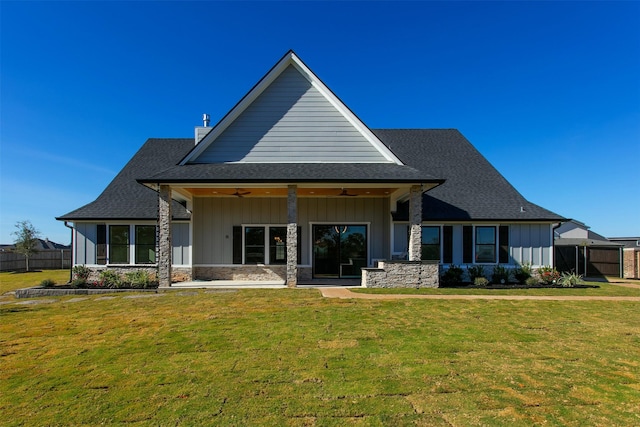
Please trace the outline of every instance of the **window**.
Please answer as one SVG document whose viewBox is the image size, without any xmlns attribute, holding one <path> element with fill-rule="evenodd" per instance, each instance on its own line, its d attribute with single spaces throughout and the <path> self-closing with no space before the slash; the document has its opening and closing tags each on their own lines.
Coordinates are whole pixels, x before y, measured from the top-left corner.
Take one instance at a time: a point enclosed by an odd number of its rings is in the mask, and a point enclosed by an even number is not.
<svg viewBox="0 0 640 427">
<path fill-rule="evenodd" d="M 422 255 L 421 259 L 423 260 L 440 261 L 440 227 L 434 226 L 423 226 L 422 229 L 421 244 L 422 242 Z"/>
<path fill-rule="evenodd" d="M 113 225 L 109 227 L 109 264 L 129 264 L 129 249 L 130 241 L 129 237 L 130 231 L 129 225 Z"/>
<path fill-rule="evenodd" d="M 287 227 L 269 227 L 269 264 L 286 264 L 286 247 Z"/>
<path fill-rule="evenodd" d="M 475 263 L 496 263 L 496 227 L 492 226 L 479 226 L 475 228 Z"/>
<path fill-rule="evenodd" d="M 96 263 L 99 265 L 105 265 L 107 260 L 107 256 L 106 250 L 107 252 L 106 225 L 104 224 L 97 224 L 96 247 Z"/>
<path fill-rule="evenodd" d="M 244 244 L 245 252 L 245 263 L 252 264 L 265 263 L 265 227 L 245 227 L 245 240 Z"/>
<path fill-rule="evenodd" d="M 156 227 L 153 225 L 137 225 L 135 228 L 135 260 L 136 264 L 153 264 L 156 260 Z"/>
</svg>

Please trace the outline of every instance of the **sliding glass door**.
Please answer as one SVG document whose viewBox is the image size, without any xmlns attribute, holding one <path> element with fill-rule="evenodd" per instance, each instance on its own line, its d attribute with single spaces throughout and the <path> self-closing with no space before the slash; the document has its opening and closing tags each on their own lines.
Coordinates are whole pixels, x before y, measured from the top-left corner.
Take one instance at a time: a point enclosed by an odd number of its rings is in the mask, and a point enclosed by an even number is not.
<svg viewBox="0 0 640 427">
<path fill-rule="evenodd" d="M 367 266 L 367 225 L 323 224 L 321 225 L 313 225 L 313 273 L 315 278 L 361 278 L 361 268 Z"/>
</svg>

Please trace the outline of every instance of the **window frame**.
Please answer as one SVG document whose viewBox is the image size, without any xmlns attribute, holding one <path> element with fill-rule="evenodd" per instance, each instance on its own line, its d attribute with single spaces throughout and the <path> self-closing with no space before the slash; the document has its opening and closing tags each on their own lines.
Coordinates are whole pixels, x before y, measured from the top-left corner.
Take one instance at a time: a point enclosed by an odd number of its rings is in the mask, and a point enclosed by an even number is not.
<svg viewBox="0 0 640 427">
<path fill-rule="evenodd" d="M 136 265 L 152 265 L 156 264 L 157 260 L 157 229 L 156 225 L 142 224 L 134 224 L 134 241 L 133 243 L 135 255 L 135 261 L 134 259 Z M 142 227 L 147 228 L 153 228 L 153 244 L 146 243 L 141 245 L 139 242 L 139 236 L 138 232 Z M 153 256 L 153 260 L 142 262 L 140 261 L 139 256 L 141 248 L 147 250 L 152 249 Z"/>
<path fill-rule="evenodd" d="M 95 226 L 94 265 L 105 266 L 129 265 L 134 266 L 150 266 L 157 265 L 158 247 L 158 233 L 157 224 L 152 222 L 126 223 L 115 222 L 113 223 L 94 223 Z M 154 244 L 146 243 L 142 245 L 147 249 L 152 249 L 154 260 L 151 262 L 141 262 L 139 256 L 138 231 L 139 227 L 154 227 Z M 123 243 L 113 244 L 112 231 L 118 228 L 126 229 L 128 236 L 128 243 Z M 113 261 L 114 250 L 122 249 L 126 246 L 127 255 L 126 260 L 121 260 Z"/>
<path fill-rule="evenodd" d="M 131 225 L 127 224 L 112 224 L 108 226 L 108 231 L 107 252 L 108 256 L 107 261 L 107 265 L 113 264 L 114 265 L 126 265 L 131 264 L 131 237 Z M 118 229 L 126 230 L 126 243 L 114 243 L 114 231 Z M 114 250 L 126 248 L 126 261 L 121 261 L 119 260 L 115 262 L 112 260 L 115 258 L 114 254 Z"/>
<path fill-rule="evenodd" d="M 242 239 L 241 243 L 242 247 L 242 254 L 241 265 L 287 265 L 287 224 L 242 224 Z M 264 244 L 258 246 L 263 248 L 264 254 L 263 262 L 248 262 L 247 257 L 246 230 L 252 228 L 262 228 L 264 231 Z M 272 229 L 280 229 L 282 242 L 284 246 L 277 249 L 276 246 L 272 244 Z M 279 249 L 284 250 L 284 261 L 277 261 L 273 259 L 275 256 L 275 251 Z M 298 240 L 300 240 L 301 227 L 298 227 Z M 298 257 L 300 257 L 300 248 L 298 248 Z"/>
<path fill-rule="evenodd" d="M 442 260 L 442 225 L 421 225 L 421 260 L 426 261 L 435 261 L 441 264 Z M 433 243 L 424 244 L 424 233 L 425 229 L 435 229 L 437 232 L 437 243 L 433 244 Z M 437 247 L 436 251 L 438 255 L 437 259 L 430 258 L 425 258 L 425 247 Z"/>
<path fill-rule="evenodd" d="M 498 231 L 498 225 L 475 225 L 473 231 L 473 258 L 474 264 L 498 264 L 498 244 L 499 240 Z M 479 240 L 478 231 L 482 229 L 492 229 L 493 233 L 493 243 L 478 243 Z M 493 255 L 492 260 L 485 259 L 481 260 L 478 258 L 482 248 L 491 248 L 492 254 Z"/>
</svg>

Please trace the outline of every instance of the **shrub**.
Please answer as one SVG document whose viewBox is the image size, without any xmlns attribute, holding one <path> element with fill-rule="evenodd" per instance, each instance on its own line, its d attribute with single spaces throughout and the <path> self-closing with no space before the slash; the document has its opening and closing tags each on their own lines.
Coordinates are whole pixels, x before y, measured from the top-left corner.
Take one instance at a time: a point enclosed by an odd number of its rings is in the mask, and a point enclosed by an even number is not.
<svg viewBox="0 0 640 427">
<path fill-rule="evenodd" d="M 581 284 L 583 283 L 582 276 L 575 273 L 574 272 L 568 273 L 564 272 L 566 273 L 562 273 L 562 274 L 558 280 L 558 283 L 563 287 L 573 287 L 577 285 L 577 284 Z"/>
<path fill-rule="evenodd" d="M 532 268 L 530 263 L 526 263 L 519 265 L 514 271 L 514 278 L 519 282 L 517 283 L 524 284 L 532 275 Z"/>
<path fill-rule="evenodd" d="M 485 278 L 484 266 L 480 265 L 475 265 L 477 266 L 467 266 L 467 270 L 469 277 L 470 281 L 475 284 L 476 277 L 477 278 Z"/>
<path fill-rule="evenodd" d="M 493 283 L 498 284 L 504 284 L 508 283 L 509 279 L 510 271 L 505 267 L 500 265 L 496 265 L 493 269 L 492 280 Z"/>
<path fill-rule="evenodd" d="M 79 279 L 74 279 L 71 283 L 72 287 L 75 288 L 87 288 L 87 280 L 83 278 L 77 278 Z"/>
<path fill-rule="evenodd" d="M 76 279 L 84 279 L 86 282 L 92 270 L 84 265 L 77 265 L 72 268 L 73 277 Z"/>
<path fill-rule="evenodd" d="M 52 287 L 56 284 L 55 283 L 53 280 L 49 279 L 44 279 L 40 284 L 41 287 L 48 288 Z"/>
<path fill-rule="evenodd" d="M 145 270 L 136 270 L 125 273 L 125 277 L 124 281 L 132 288 L 141 289 L 145 289 L 150 287 L 151 282 L 149 273 Z"/>
<path fill-rule="evenodd" d="M 531 276 L 525 280 L 525 284 L 529 286 L 534 286 L 539 284 L 539 280 L 535 277 Z"/>
<path fill-rule="evenodd" d="M 121 280 L 119 276 L 115 271 L 109 270 L 104 270 L 100 272 L 100 286 L 108 288 L 119 288 L 121 285 Z"/>
<path fill-rule="evenodd" d="M 557 282 L 560 277 L 560 273 L 556 269 L 549 266 L 542 266 L 537 271 L 541 282 L 548 285 L 557 283 Z"/>
<path fill-rule="evenodd" d="M 484 287 L 488 285 L 489 281 L 484 277 L 476 277 L 473 282 L 475 286 L 480 287 Z"/>
<path fill-rule="evenodd" d="M 462 280 L 463 271 L 461 267 L 452 264 L 443 274 L 441 277 L 442 284 L 445 286 L 449 286 L 459 284 Z"/>
</svg>

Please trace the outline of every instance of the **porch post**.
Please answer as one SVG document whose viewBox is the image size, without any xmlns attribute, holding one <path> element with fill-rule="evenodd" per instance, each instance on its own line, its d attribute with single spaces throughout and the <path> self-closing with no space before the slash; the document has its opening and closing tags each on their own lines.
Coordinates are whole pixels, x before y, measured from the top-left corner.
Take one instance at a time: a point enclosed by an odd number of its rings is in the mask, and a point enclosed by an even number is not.
<svg viewBox="0 0 640 427">
<path fill-rule="evenodd" d="M 421 235 L 422 213 L 422 185 L 413 185 L 410 189 L 409 212 L 410 229 L 409 240 L 409 261 L 421 261 Z"/>
<path fill-rule="evenodd" d="M 297 247 L 298 243 L 297 228 L 297 185 L 288 185 L 288 192 L 287 205 L 288 209 L 287 230 L 287 272 L 286 283 L 288 287 L 293 288 L 297 286 Z"/>
<path fill-rule="evenodd" d="M 172 192 L 170 186 L 166 185 L 160 185 L 159 191 L 158 232 L 158 278 L 160 287 L 170 287 L 172 275 L 171 267 L 172 263 L 172 248 L 171 227 L 172 209 L 171 211 L 172 197 Z"/>
</svg>

